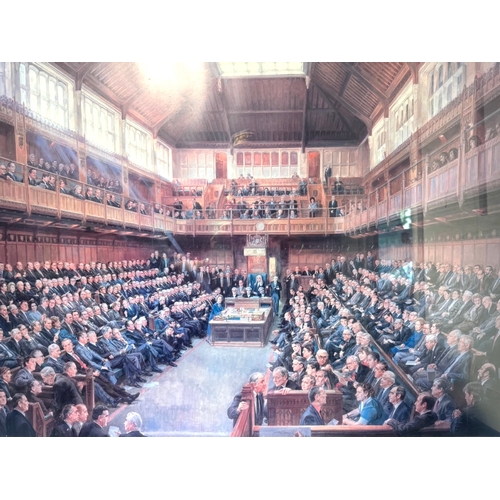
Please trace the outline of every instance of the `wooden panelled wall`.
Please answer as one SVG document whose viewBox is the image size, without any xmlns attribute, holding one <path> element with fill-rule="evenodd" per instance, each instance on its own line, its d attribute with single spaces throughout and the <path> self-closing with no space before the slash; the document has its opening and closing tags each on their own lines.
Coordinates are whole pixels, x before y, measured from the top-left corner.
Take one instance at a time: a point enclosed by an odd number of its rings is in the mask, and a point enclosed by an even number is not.
<svg viewBox="0 0 500 500">
<path fill-rule="evenodd" d="M 146 240 L 143 242 L 132 239 L 127 240 L 109 235 L 61 234 L 36 232 L 25 230 L 11 230 L 6 234 L 0 232 L 0 261 L 15 264 L 18 260 L 24 264 L 29 261 L 55 261 L 59 260 L 77 263 L 81 262 L 86 263 L 93 261 L 102 261 L 102 262 L 139 259 L 147 259 L 152 251 L 156 249 L 162 250 L 162 246 L 166 248 L 166 243 L 160 243 Z"/>
</svg>

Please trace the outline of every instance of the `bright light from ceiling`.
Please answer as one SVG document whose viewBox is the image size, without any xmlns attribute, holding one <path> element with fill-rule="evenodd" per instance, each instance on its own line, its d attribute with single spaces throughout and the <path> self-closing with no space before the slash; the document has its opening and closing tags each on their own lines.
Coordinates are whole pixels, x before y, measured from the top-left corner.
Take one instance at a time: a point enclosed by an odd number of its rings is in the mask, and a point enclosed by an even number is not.
<svg viewBox="0 0 500 500">
<path fill-rule="evenodd" d="M 222 76 L 264 76 L 303 75 L 305 74 L 303 64 L 302 62 L 219 62 L 218 65 Z"/>
<path fill-rule="evenodd" d="M 154 84 L 162 84 L 171 83 L 176 84 L 175 80 L 198 75 L 203 71 L 203 63 L 191 61 L 189 62 L 140 62 L 138 64 L 145 78 Z"/>
<path fill-rule="evenodd" d="M 149 80 L 154 83 L 158 83 L 171 80 L 175 74 L 175 63 L 171 62 L 164 62 L 160 63 L 156 62 L 140 62 L 139 66 L 144 76 Z"/>
</svg>

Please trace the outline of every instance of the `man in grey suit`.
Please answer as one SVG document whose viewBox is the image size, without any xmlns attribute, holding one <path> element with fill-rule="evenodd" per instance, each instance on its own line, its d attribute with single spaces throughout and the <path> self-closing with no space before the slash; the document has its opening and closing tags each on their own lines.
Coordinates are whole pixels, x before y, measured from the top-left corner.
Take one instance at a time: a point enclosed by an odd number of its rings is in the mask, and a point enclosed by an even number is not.
<svg viewBox="0 0 500 500">
<path fill-rule="evenodd" d="M 473 345 L 473 340 L 471 336 L 467 335 L 462 335 L 458 343 L 458 350 L 459 354 L 446 366 L 441 367 L 443 371 L 437 370 L 436 373 L 436 377 L 444 377 L 451 383 L 459 381 L 464 382 L 468 380 L 470 366 L 472 359 L 471 349 Z M 425 371 L 420 378 L 415 378 L 415 384 L 423 390 L 428 390 L 432 387 L 433 381 L 429 381 Z"/>
<path fill-rule="evenodd" d="M 266 387 L 264 373 L 256 372 L 250 375 L 248 383 L 252 385 L 254 395 L 255 425 L 262 425 L 266 416 L 266 408 L 263 393 Z M 249 403 L 242 400 L 242 394 L 240 393 L 235 396 L 231 405 L 227 410 L 227 414 L 229 418 L 233 419 L 233 425 L 235 425 L 241 412 L 247 410 L 249 407 Z"/>
</svg>

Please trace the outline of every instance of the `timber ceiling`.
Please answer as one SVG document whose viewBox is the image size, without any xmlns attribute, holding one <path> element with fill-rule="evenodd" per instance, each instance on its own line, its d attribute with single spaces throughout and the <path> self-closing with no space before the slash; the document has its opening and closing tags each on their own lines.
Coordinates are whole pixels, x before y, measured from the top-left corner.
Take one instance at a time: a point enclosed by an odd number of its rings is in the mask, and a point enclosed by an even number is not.
<svg viewBox="0 0 500 500">
<path fill-rule="evenodd" d="M 174 77 L 167 83 L 147 78 L 140 63 L 92 63 L 60 62 L 55 64 L 73 78 L 77 89 L 85 85 L 119 108 L 123 117 L 129 116 L 153 131 L 154 135 L 179 148 L 196 148 L 203 147 L 224 148 L 233 147 L 232 136 L 247 129 L 254 132 L 251 144 L 246 143 L 245 147 L 321 147 L 359 144 L 371 130 L 374 123 L 381 115 L 387 115 L 390 103 L 405 84 L 418 73 L 418 63 L 332 62 L 304 63 L 304 76 L 222 77 L 217 63 L 203 63 L 197 72 L 190 72 L 179 63 Z"/>
</svg>

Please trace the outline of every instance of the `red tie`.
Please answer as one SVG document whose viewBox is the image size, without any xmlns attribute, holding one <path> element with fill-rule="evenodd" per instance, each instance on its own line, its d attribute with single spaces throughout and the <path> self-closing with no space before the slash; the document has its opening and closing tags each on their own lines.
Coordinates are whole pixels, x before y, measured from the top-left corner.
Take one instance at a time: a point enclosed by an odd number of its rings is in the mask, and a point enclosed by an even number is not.
<svg viewBox="0 0 500 500">
<path fill-rule="evenodd" d="M 82 361 L 76 354 L 77 353 L 73 353 L 73 356 L 76 360 L 82 369 L 85 370 L 87 369 L 87 367 Z"/>
</svg>

